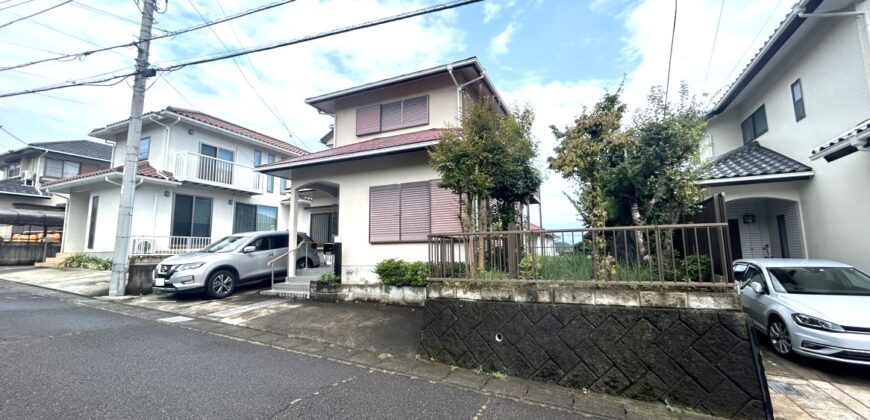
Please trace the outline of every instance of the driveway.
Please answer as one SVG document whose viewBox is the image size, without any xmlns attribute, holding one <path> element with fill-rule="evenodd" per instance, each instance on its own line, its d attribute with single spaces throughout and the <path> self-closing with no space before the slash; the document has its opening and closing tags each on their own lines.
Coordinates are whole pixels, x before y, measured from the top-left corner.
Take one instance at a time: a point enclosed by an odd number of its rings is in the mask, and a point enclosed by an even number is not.
<svg viewBox="0 0 870 420">
<path fill-rule="evenodd" d="M 766 343 L 762 349 L 766 374 L 775 415 L 779 419 L 812 418 L 828 420 L 837 419 L 870 419 L 870 366 L 860 366 L 801 357 L 781 358 Z M 761 342 L 767 343 L 766 337 L 759 337 Z"/>
</svg>

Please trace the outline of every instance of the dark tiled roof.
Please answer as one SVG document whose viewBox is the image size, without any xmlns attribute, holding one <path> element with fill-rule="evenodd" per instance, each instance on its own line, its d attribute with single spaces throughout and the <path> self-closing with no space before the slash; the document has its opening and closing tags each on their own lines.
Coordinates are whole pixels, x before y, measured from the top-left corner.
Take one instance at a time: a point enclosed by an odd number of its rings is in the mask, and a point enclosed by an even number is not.
<svg viewBox="0 0 870 420">
<path fill-rule="evenodd" d="M 303 155 L 308 153 L 307 151 L 282 141 L 216 117 L 197 111 L 174 107 L 168 107 L 167 110 L 198 121 L 238 134 L 245 136 L 269 145 L 287 150 L 298 155 Z"/>
<path fill-rule="evenodd" d="M 811 155 L 812 156 L 819 154 L 845 141 L 848 141 L 851 137 L 859 135 L 870 128 L 870 119 L 868 119 L 858 124 L 839 136 L 826 142 L 812 150 Z"/>
<path fill-rule="evenodd" d="M 114 173 L 123 174 L 123 166 L 112 167 L 96 171 L 56 180 L 46 183 L 42 185 L 46 187 L 53 185 L 59 184 L 82 179 L 96 177 Z M 166 171 L 162 171 L 162 175 L 146 161 L 138 163 L 137 174 L 140 176 L 179 182 L 173 177 L 172 173 Z"/>
<path fill-rule="evenodd" d="M 11 194 L 35 196 L 39 197 L 50 198 L 50 194 L 43 192 L 32 186 L 25 185 L 20 178 L 10 178 L 12 179 L 0 180 L 0 194 Z"/>
<path fill-rule="evenodd" d="M 811 168 L 797 161 L 774 151 L 761 146 L 757 142 L 753 142 L 718 157 L 713 164 L 705 179 L 710 180 L 717 180 L 752 176 L 810 172 Z"/>
<path fill-rule="evenodd" d="M 73 155 L 84 157 L 97 160 L 107 161 L 111 161 L 112 148 L 110 145 L 86 140 L 74 140 L 72 141 L 60 141 L 50 142 L 30 143 L 31 147 Z"/>
<path fill-rule="evenodd" d="M 440 129 L 430 129 L 421 131 L 386 137 L 382 137 L 330 149 L 297 157 L 286 159 L 273 163 L 260 166 L 265 167 L 279 166 L 284 164 L 314 161 L 325 158 L 330 158 L 357 153 L 366 152 L 373 152 L 382 149 L 387 149 L 395 147 L 411 145 L 440 139 L 444 130 Z"/>
</svg>

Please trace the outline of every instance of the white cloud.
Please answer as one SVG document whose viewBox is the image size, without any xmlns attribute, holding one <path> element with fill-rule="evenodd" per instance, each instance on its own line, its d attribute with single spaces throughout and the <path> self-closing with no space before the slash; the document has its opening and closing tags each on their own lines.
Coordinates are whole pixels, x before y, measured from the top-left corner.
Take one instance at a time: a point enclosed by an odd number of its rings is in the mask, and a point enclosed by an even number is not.
<svg viewBox="0 0 870 420">
<path fill-rule="evenodd" d="M 514 23 L 509 23 L 506 28 L 492 39 L 490 43 L 490 53 L 494 55 L 499 55 L 507 53 L 509 49 L 508 45 L 512 37 L 516 30 Z"/>
<path fill-rule="evenodd" d="M 516 0 L 489 0 L 483 4 L 484 16 L 484 23 L 488 23 L 498 18 L 502 11 L 516 6 Z"/>
</svg>

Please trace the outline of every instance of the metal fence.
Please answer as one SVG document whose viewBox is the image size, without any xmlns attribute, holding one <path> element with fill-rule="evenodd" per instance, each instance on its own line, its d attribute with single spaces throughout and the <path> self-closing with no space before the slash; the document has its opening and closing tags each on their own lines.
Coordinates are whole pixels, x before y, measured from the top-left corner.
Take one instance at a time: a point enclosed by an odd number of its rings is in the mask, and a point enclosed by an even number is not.
<svg viewBox="0 0 870 420">
<path fill-rule="evenodd" d="M 662 225 L 578 229 L 441 234 L 428 235 L 430 278 L 434 280 L 464 280 L 485 281 L 514 279 L 536 281 L 592 281 L 613 283 L 712 286 L 731 286 L 731 256 L 727 223 L 698 223 L 696 224 Z"/>
<path fill-rule="evenodd" d="M 168 236 L 132 236 L 130 243 L 130 255 L 136 255 L 140 256 L 149 255 L 175 255 L 199 250 L 207 246 L 212 242 L 212 238 L 208 237 Z"/>
</svg>

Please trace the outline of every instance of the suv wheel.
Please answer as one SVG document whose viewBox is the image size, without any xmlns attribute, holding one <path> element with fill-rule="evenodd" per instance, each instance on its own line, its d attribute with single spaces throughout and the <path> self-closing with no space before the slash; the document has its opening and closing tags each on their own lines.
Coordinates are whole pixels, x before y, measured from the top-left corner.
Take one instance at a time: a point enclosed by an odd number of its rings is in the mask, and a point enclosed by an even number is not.
<svg viewBox="0 0 870 420">
<path fill-rule="evenodd" d="M 308 268 L 312 268 L 313 266 L 313 262 L 311 259 L 307 258 L 301 258 L 296 261 L 296 268 L 299 269 Z"/>
<path fill-rule="evenodd" d="M 227 297 L 233 292 L 236 280 L 235 276 L 231 271 L 225 270 L 219 270 L 211 274 L 206 284 L 206 292 L 209 297 L 215 299 L 219 299 Z"/>
<path fill-rule="evenodd" d="M 769 323 L 767 334 L 773 348 L 779 355 L 784 356 L 790 354 L 792 349 L 792 345 L 788 329 L 784 321 L 778 318 L 772 318 Z"/>
</svg>

